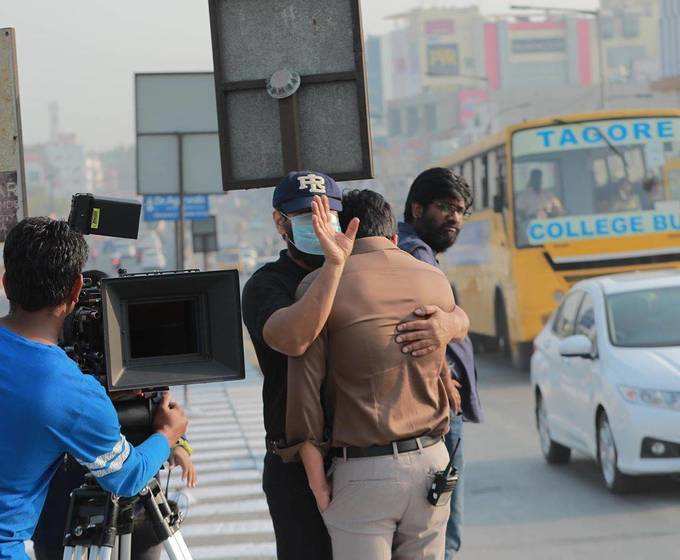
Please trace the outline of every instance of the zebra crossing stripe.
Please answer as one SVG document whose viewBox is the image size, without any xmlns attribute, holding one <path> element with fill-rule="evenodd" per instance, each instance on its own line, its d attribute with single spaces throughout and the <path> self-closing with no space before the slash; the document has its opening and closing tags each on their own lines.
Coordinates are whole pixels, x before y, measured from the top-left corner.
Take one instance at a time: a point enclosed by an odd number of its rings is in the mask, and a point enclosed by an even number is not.
<svg viewBox="0 0 680 560">
<path fill-rule="evenodd" d="M 228 449 L 209 451 L 198 451 L 194 453 L 195 457 L 195 461 L 208 461 L 218 459 L 224 459 L 243 458 L 251 456 L 244 444 L 239 447 L 234 449 Z M 264 455 L 264 449 L 262 452 L 256 455 Z"/>
<path fill-rule="evenodd" d="M 223 559 L 236 558 L 240 559 L 247 558 L 275 558 L 276 552 L 276 546 L 274 542 L 269 543 L 248 543 L 228 545 L 206 546 L 190 547 L 190 551 L 194 559 Z"/>
<path fill-rule="evenodd" d="M 249 515 L 254 514 L 268 513 L 268 507 L 265 497 L 261 498 L 253 498 L 234 502 L 216 503 L 207 503 L 190 505 L 187 519 L 185 523 L 186 526 L 193 525 L 191 519 L 197 517 L 214 517 L 222 515 L 239 514 Z"/>
<path fill-rule="evenodd" d="M 187 411 L 189 418 L 188 438 L 194 450 L 192 458 L 197 471 L 198 487 L 191 489 L 185 488 L 180 477 L 180 470 L 175 467 L 170 480 L 170 497 L 175 496 L 179 492 L 185 495 L 189 505 L 186 519 L 181 529 L 194 559 L 242 559 L 253 558 L 273 560 L 277 554 L 272 525 L 262 487 L 261 476 L 265 451 L 265 433 L 263 427 L 260 382 L 244 385 L 220 385 L 212 391 L 203 390 L 195 393 L 190 387 Z"/>
<path fill-rule="evenodd" d="M 259 481 L 261 477 L 260 473 L 256 470 L 247 470 L 227 471 L 223 468 L 214 472 L 210 472 L 202 470 L 198 470 L 199 482 L 199 487 L 208 486 L 212 484 L 222 482 L 245 481 Z M 179 474 L 173 474 L 170 485 L 174 489 L 182 489 L 185 483 L 181 479 Z"/>
<path fill-rule="evenodd" d="M 264 520 L 256 520 L 228 522 L 208 523 L 196 525 L 189 525 L 182 528 L 182 533 L 185 538 L 194 537 L 202 537 L 220 535 L 238 535 L 265 534 L 269 535 L 273 534 L 273 527 L 270 519 Z"/>
<path fill-rule="evenodd" d="M 191 501 L 203 499 L 226 498 L 231 498 L 241 496 L 262 495 L 262 486 L 258 483 L 253 484 L 240 484 L 220 486 L 211 486 L 201 487 L 200 485 L 195 488 L 182 490 L 187 495 Z"/>
</svg>

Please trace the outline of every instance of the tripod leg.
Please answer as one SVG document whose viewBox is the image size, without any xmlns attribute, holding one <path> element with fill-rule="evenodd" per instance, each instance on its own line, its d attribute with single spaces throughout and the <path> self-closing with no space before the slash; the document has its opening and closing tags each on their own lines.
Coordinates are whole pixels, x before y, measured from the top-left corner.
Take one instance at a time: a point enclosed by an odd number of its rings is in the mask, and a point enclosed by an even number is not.
<svg viewBox="0 0 680 560">
<path fill-rule="evenodd" d="M 108 547 L 101 547 L 99 553 L 99 560 L 111 560 L 112 558 L 112 553 L 113 549 Z"/>
<path fill-rule="evenodd" d="M 177 541 L 184 554 L 184 558 L 187 560 L 193 560 L 189 549 L 180 531 L 177 531 L 174 535 L 175 540 Z"/>
<path fill-rule="evenodd" d="M 93 545 L 89 547 L 89 551 L 88 560 L 97 560 L 100 548 L 101 547 Z"/>
<path fill-rule="evenodd" d="M 162 543 L 169 558 L 169 560 L 191 560 L 191 556 L 186 556 L 184 550 L 179 542 L 175 537 L 177 533 L 167 538 L 163 543 Z"/>
<path fill-rule="evenodd" d="M 72 560 L 74 553 L 74 547 L 69 546 L 65 546 L 67 547 L 64 547 L 63 560 Z"/>
<path fill-rule="evenodd" d="M 87 558 L 87 547 L 84 547 L 78 544 L 75 548 L 75 553 L 74 551 L 75 559 L 73 560 L 86 560 Z"/>
<path fill-rule="evenodd" d="M 119 549 L 118 560 L 131 560 L 132 548 L 132 536 L 131 532 L 126 534 L 120 535 L 119 540 Z"/>
</svg>

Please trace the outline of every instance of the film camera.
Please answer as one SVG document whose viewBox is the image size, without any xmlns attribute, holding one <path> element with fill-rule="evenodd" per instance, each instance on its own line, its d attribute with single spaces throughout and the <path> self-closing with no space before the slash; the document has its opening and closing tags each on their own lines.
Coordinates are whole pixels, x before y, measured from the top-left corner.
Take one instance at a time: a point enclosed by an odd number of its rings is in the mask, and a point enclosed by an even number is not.
<svg viewBox="0 0 680 560">
<path fill-rule="evenodd" d="M 234 270 L 207 272 L 188 270 L 130 274 L 120 270 L 120 277 L 91 278 L 82 291 L 76 308 L 65 323 L 61 345 L 85 373 L 94 375 L 106 387 L 116 408 L 123 433 L 131 443 L 138 444 L 153 433 L 152 422 L 155 405 L 160 391 L 170 386 L 235 380 L 245 378 L 238 271 Z M 80 233 L 137 239 L 141 206 L 138 202 L 94 197 L 88 194 L 75 194 L 73 198 L 68 224 Z"/>
</svg>

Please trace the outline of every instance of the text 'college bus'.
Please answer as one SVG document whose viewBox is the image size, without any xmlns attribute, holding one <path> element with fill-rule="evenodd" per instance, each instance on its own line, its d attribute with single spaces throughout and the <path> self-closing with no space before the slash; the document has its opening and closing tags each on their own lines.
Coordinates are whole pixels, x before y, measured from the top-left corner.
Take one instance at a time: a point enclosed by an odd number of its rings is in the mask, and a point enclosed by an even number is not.
<svg viewBox="0 0 680 560">
<path fill-rule="evenodd" d="M 515 366 L 527 367 L 533 340 L 570 285 L 583 278 L 616 272 L 680 266 L 680 110 L 620 110 L 531 121 L 512 127 L 464 149 L 441 164 L 464 176 L 474 189 L 474 211 L 453 248 L 443 255 L 442 264 L 454 287 L 456 297 L 470 315 L 472 332 L 492 338 L 511 355 Z"/>
</svg>

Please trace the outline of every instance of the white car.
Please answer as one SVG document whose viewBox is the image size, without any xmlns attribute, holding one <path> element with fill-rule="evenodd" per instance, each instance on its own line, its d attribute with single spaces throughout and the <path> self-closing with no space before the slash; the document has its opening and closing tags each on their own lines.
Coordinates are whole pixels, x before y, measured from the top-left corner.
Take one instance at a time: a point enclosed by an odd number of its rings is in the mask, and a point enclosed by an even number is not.
<svg viewBox="0 0 680 560">
<path fill-rule="evenodd" d="M 680 271 L 667 270 L 605 276 L 581 281 L 571 289 L 535 341 L 531 365 L 531 380 L 536 406 L 536 418 L 542 452 L 549 463 L 565 463 L 569 461 L 572 448 L 597 459 L 605 485 L 615 493 L 629 489 L 634 476 L 680 474 Z"/>
</svg>

